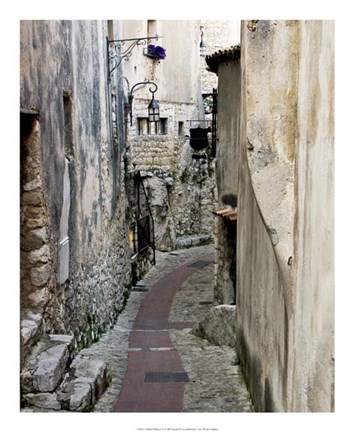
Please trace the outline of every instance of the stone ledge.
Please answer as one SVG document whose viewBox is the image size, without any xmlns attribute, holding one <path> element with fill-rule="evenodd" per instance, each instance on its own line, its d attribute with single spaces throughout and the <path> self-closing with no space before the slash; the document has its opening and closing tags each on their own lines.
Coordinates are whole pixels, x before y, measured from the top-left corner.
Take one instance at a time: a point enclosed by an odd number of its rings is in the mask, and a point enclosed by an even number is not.
<svg viewBox="0 0 354 432">
<path fill-rule="evenodd" d="M 219 305 L 211 308 L 203 320 L 192 329 L 192 334 L 207 340 L 215 345 L 226 345 L 235 348 L 236 346 L 236 305 Z"/>
<path fill-rule="evenodd" d="M 211 235 L 192 235 L 194 236 L 189 236 L 177 238 L 176 241 L 174 245 L 174 249 L 186 249 L 192 247 L 209 244 L 213 240 Z"/>
</svg>

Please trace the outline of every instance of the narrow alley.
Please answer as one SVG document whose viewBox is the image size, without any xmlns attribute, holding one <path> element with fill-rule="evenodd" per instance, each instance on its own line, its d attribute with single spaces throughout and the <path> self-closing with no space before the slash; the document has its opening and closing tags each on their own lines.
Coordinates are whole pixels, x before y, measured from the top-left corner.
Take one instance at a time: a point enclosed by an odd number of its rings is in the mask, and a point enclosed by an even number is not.
<svg viewBox="0 0 354 432">
<path fill-rule="evenodd" d="M 107 20 L 20 20 L 20 155 L 19 213 L 20 225 L 19 302 L 19 412 L 178 413 L 331 412 L 335 409 L 334 300 L 334 21 L 316 20 L 240 20 L 236 14 L 225 20 L 214 19 L 172 20 L 157 19 Z"/>
<path fill-rule="evenodd" d="M 214 244 L 167 253 L 158 253 L 157 264 L 132 291 L 125 309 L 118 319 L 115 327 L 89 348 L 82 350 L 78 356 L 87 359 L 104 360 L 112 383 L 94 407 L 94 412 L 252 412 L 253 408 L 243 377 L 240 365 L 236 365 L 236 353 L 229 345 L 217 346 L 191 333 L 194 326 L 206 316 L 213 303 Z"/>
</svg>

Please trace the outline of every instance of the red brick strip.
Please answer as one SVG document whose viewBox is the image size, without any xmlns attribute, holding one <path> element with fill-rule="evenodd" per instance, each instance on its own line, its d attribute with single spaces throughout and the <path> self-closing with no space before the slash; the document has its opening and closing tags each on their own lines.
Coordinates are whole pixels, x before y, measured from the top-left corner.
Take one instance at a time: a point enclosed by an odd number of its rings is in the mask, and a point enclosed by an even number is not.
<svg viewBox="0 0 354 432">
<path fill-rule="evenodd" d="M 183 408 L 184 382 L 145 382 L 145 373 L 162 372 L 184 372 L 179 354 L 176 350 L 151 350 L 151 348 L 174 348 L 167 329 L 176 328 L 188 328 L 193 326 L 193 322 L 169 322 L 168 319 L 174 298 L 177 291 L 181 286 L 198 268 L 188 267 L 191 262 L 179 267 L 163 277 L 150 288 L 141 305 L 130 335 L 129 347 L 133 350 L 129 351 L 128 366 L 122 389 L 113 411 L 118 412 L 181 412 Z M 213 254 L 197 258 L 213 261 Z"/>
</svg>

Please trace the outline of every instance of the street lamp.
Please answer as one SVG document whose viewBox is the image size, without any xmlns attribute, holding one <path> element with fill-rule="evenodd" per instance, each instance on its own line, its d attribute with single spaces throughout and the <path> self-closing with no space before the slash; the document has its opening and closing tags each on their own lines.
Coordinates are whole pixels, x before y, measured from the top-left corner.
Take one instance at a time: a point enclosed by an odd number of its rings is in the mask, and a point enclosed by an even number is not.
<svg viewBox="0 0 354 432">
<path fill-rule="evenodd" d="M 134 95 L 133 97 L 133 91 L 137 86 L 142 85 L 152 85 L 155 87 L 153 88 L 149 87 L 149 90 L 152 94 L 152 98 L 148 106 L 148 118 L 150 122 L 154 122 L 159 121 L 159 106 L 157 102 L 154 97 L 154 93 L 156 92 L 158 88 L 156 84 L 152 81 L 145 81 L 137 83 L 136 83 L 128 94 L 128 98 L 130 110 L 130 121 L 132 127 L 132 108 Z"/>
</svg>

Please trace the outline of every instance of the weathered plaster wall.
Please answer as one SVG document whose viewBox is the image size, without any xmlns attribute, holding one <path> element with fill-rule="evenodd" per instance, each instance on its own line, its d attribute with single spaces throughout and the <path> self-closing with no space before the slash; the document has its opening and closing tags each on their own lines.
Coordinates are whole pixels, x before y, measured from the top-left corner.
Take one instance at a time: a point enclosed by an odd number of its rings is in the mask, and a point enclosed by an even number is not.
<svg viewBox="0 0 354 432">
<path fill-rule="evenodd" d="M 234 210 L 237 206 L 237 188 L 238 168 L 237 159 L 239 150 L 238 146 L 239 136 L 240 112 L 240 64 L 238 59 L 232 59 L 223 61 L 219 64 L 218 69 L 219 86 L 218 87 L 218 107 L 217 122 L 218 130 L 217 134 L 218 138 L 216 153 L 216 164 L 217 208 L 227 207 Z M 220 216 L 216 218 L 216 248 L 217 260 L 215 294 L 216 298 L 219 302 L 228 304 L 235 301 L 233 282 L 230 277 L 230 268 L 232 264 L 233 252 L 236 246 L 236 221 L 230 222 Z"/>
<path fill-rule="evenodd" d="M 300 44 L 298 116 L 298 140 L 296 162 L 296 171 L 297 179 L 295 191 L 295 264 L 296 268 L 295 287 L 296 294 L 294 320 L 294 337 L 293 390 L 289 398 L 290 409 L 296 411 L 334 411 L 334 212 L 334 23 L 330 21 L 299 22 Z"/>
<path fill-rule="evenodd" d="M 48 240 L 51 256 L 51 283 L 44 284 L 43 295 L 37 302 L 24 299 L 26 307 L 41 314 L 44 332 L 63 332 L 73 334 L 79 347 L 93 340 L 113 322 L 124 302 L 130 280 L 130 269 L 127 227 L 125 213 L 127 205 L 123 186 L 119 187 L 121 181 L 120 160 L 111 140 L 108 99 L 106 47 L 107 21 L 21 21 L 21 109 L 39 110 L 41 191 L 48 209 Z M 58 278 L 64 258 L 69 261 L 68 278 L 65 282 Z M 69 245 L 63 252 L 58 244 L 64 233 L 68 235 Z"/>
<path fill-rule="evenodd" d="M 333 23 L 317 21 L 249 21 L 242 23 L 241 41 L 242 45 L 241 153 L 238 189 L 239 216 L 238 223 L 237 270 L 238 278 L 237 317 L 238 347 L 256 409 L 260 411 L 333 411 L 333 138 Z"/>
<path fill-rule="evenodd" d="M 154 80 L 159 88 L 155 96 L 158 101 L 197 104 L 200 96 L 199 63 L 199 20 L 156 20 L 156 33 L 163 38 L 156 40 L 152 40 L 151 44 L 163 46 L 166 50 L 166 58 L 159 62 L 153 61 L 142 53 L 145 46 L 139 46 L 133 49 L 130 59 L 123 64 L 124 76 L 129 80 L 130 88 L 137 82 L 147 80 Z M 148 33 L 148 25 L 147 20 L 123 20 L 122 25 L 122 38 L 131 38 L 146 37 Z M 146 86 L 134 92 L 134 97 L 150 99 L 151 94 Z"/>
</svg>

